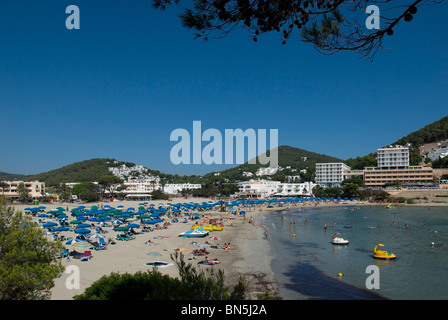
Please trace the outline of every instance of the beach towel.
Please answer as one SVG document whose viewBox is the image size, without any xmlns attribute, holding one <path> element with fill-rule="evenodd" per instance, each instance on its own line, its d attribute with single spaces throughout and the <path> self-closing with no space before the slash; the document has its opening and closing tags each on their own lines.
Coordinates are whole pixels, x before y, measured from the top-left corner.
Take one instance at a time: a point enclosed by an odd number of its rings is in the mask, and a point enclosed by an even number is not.
<svg viewBox="0 0 448 320">
<path fill-rule="evenodd" d="M 198 263 L 198 264 L 209 265 L 214 265 L 220 263 L 220 261 L 216 260 L 203 260 L 199 262 Z"/>
</svg>

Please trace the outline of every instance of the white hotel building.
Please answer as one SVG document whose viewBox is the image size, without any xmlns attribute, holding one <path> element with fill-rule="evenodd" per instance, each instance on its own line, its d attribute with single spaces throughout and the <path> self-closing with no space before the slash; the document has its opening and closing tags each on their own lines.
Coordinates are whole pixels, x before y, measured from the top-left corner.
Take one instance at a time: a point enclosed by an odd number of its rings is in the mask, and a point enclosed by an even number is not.
<svg viewBox="0 0 448 320">
<path fill-rule="evenodd" d="M 304 196 L 312 196 L 312 189 L 317 185 L 313 182 L 295 183 L 281 183 L 280 181 L 258 180 L 250 180 L 248 181 L 238 183 L 239 191 L 236 195 L 239 196 L 246 196 L 250 198 L 265 198 L 273 196 L 297 197 Z"/>
<path fill-rule="evenodd" d="M 316 163 L 315 182 L 323 187 L 340 187 L 342 182 L 344 179 L 344 174 L 352 168 L 343 163 Z"/>
<path fill-rule="evenodd" d="M 143 194 L 150 193 L 156 190 L 163 190 L 164 193 L 172 195 L 180 194 L 182 190 L 200 189 L 202 184 L 181 183 L 165 184 L 163 187 L 162 184 L 154 183 L 131 183 L 127 182 L 122 184 L 127 188 L 121 191 L 122 192 L 128 194 Z"/>
<path fill-rule="evenodd" d="M 387 169 L 403 169 L 409 167 L 409 147 L 394 147 L 392 148 L 382 148 L 377 150 L 377 167 Z"/>
<path fill-rule="evenodd" d="M 178 183 L 174 184 L 166 184 L 164 187 L 163 191 L 168 194 L 172 194 L 174 195 L 182 192 L 182 190 L 188 190 L 199 189 L 201 188 L 201 184 L 181 183 Z"/>
</svg>

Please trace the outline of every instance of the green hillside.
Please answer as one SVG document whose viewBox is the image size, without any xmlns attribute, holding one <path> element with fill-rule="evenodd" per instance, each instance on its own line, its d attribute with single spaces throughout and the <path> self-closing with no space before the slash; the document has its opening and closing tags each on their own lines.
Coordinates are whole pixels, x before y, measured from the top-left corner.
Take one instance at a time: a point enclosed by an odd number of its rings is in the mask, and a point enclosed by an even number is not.
<svg viewBox="0 0 448 320">
<path fill-rule="evenodd" d="M 282 167 L 290 166 L 293 169 L 299 170 L 308 168 L 309 170 L 314 171 L 316 163 L 323 162 L 342 162 L 342 160 L 337 158 L 289 146 L 278 146 L 278 165 Z M 257 160 L 257 164 L 248 164 L 247 162 L 236 167 L 220 171 L 220 177 L 228 179 L 232 181 L 243 179 L 242 174 L 244 172 L 250 172 L 255 173 L 259 168 L 269 166 L 267 165 L 261 165 Z M 209 173 L 203 177 L 208 178 L 215 175 L 213 173 Z M 291 170 L 285 170 L 284 173 L 287 174 L 292 173 Z"/>
<path fill-rule="evenodd" d="M 417 130 L 398 140 L 394 144 L 404 145 L 410 143 L 414 149 L 424 144 L 436 142 L 448 139 L 448 116 L 445 117 L 426 126 L 421 129 Z"/>
<path fill-rule="evenodd" d="M 116 159 L 101 158 L 97 158 L 74 163 L 60 168 L 34 175 L 25 176 L 24 180 L 29 181 L 37 180 L 45 182 L 46 186 L 56 186 L 61 183 L 74 182 L 89 182 L 98 181 L 101 176 L 106 175 L 110 175 L 109 167 L 118 166 L 126 162 L 119 162 L 115 164 Z M 129 166 L 133 166 L 133 163 L 125 163 Z"/>
<path fill-rule="evenodd" d="M 121 162 L 114 163 L 116 159 L 101 158 L 97 158 L 74 163 L 61 168 L 34 175 L 13 174 L 0 172 L 0 180 L 10 180 L 19 179 L 27 181 L 37 180 L 45 182 L 47 186 L 56 186 L 63 182 L 79 182 L 98 181 L 101 176 L 110 174 L 108 167 L 117 166 L 124 164 L 134 167 L 135 163 Z M 281 172 L 284 175 L 298 175 L 297 171 L 293 171 L 290 169 L 307 169 L 309 175 L 314 173 L 316 163 L 321 162 L 344 162 L 353 169 L 362 169 L 369 166 L 376 166 L 376 152 L 367 155 L 362 157 L 351 158 L 344 161 L 340 159 L 326 155 L 288 146 L 280 146 L 278 149 L 278 165 L 282 167 L 292 167 Z M 419 156 L 412 150 L 426 143 L 430 143 L 448 139 L 448 116 L 447 116 L 403 137 L 392 144 L 404 145 L 408 143 L 412 145 L 410 154 L 411 158 L 411 165 L 418 165 L 421 160 Z M 251 172 L 255 174 L 260 167 L 266 167 L 266 165 L 246 163 L 220 172 L 219 178 L 229 179 L 232 183 L 237 180 L 248 179 L 242 176 L 242 172 Z M 171 182 L 184 182 L 203 183 L 215 176 L 213 172 L 202 176 L 182 176 L 165 174 L 154 170 L 148 171 L 159 175 L 164 179 Z M 448 166 L 446 163 L 441 163 L 440 167 Z"/>
<path fill-rule="evenodd" d="M 119 162 L 114 165 L 115 159 L 101 158 L 97 159 L 92 159 L 74 163 L 60 168 L 34 175 L 22 176 L 24 180 L 29 181 L 36 180 L 45 182 L 47 186 L 55 186 L 65 182 L 81 182 L 98 181 L 101 176 L 110 174 L 108 167 L 117 166 L 124 164 L 134 167 L 135 163 Z M 288 146 L 280 146 L 278 149 L 279 166 L 285 167 L 289 166 L 293 169 L 303 169 L 308 168 L 310 172 L 314 172 L 315 163 L 320 162 L 340 162 L 343 160 L 333 157 L 316 153 L 301 149 Z M 246 163 L 220 172 L 220 177 L 229 179 L 232 181 L 242 180 L 242 172 L 250 172 L 255 173 L 258 168 L 268 166 L 259 164 L 252 165 Z M 207 174 L 202 177 L 196 176 L 181 176 L 166 174 L 152 170 L 148 170 L 158 175 L 170 182 L 185 182 L 198 183 L 205 182 L 210 178 L 214 177 L 214 173 Z M 291 173 L 289 169 L 283 173 Z"/>
<path fill-rule="evenodd" d="M 25 176 L 26 175 L 20 174 L 14 174 L 10 173 L 0 172 L 0 181 L 9 181 L 20 180 L 24 178 Z"/>
<path fill-rule="evenodd" d="M 415 131 L 388 145 L 405 145 L 409 143 L 411 144 L 410 151 L 410 165 L 419 165 L 422 158 L 413 150 L 424 144 L 436 142 L 448 139 L 448 115 L 439 120 L 427 125 L 421 129 Z M 376 158 L 376 152 L 374 152 L 362 157 L 352 158 L 343 161 L 353 169 L 363 169 L 364 167 L 375 166 L 377 165 Z"/>
</svg>

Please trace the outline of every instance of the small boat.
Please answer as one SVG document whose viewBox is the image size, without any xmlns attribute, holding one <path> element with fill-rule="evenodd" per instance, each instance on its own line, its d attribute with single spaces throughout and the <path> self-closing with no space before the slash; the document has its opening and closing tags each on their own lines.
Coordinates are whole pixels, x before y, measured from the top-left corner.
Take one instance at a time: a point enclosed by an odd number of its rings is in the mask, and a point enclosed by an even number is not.
<svg viewBox="0 0 448 320">
<path fill-rule="evenodd" d="M 332 237 L 332 244 L 339 245 L 344 245 L 349 244 L 349 241 L 345 239 L 338 237 L 336 237 L 336 235 L 340 235 L 340 233 L 335 233 Z"/>
<path fill-rule="evenodd" d="M 224 227 L 210 224 L 208 225 L 203 226 L 204 230 L 209 231 L 222 231 Z"/>
<path fill-rule="evenodd" d="M 224 227 L 222 226 L 220 226 L 210 224 L 202 226 L 202 228 L 207 231 L 222 231 Z M 201 227 L 201 226 L 197 224 L 195 225 L 194 225 L 190 228 L 193 230 L 197 228 Z"/>
<path fill-rule="evenodd" d="M 392 253 L 388 253 L 387 251 L 379 250 L 377 249 L 379 245 L 380 246 L 385 246 L 382 244 L 378 244 L 374 249 L 374 253 L 373 257 L 379 259 L 395 259 L 396 257 L 397 256 Z"/>
<path fill-rule="evenodd" d="M 198 227 L 193 230 L 190 230 L 179 234 L 179 237 L 204 237 L 209 234 L 209 231 L 204 230 L 202 227 Z"/>
</svg>

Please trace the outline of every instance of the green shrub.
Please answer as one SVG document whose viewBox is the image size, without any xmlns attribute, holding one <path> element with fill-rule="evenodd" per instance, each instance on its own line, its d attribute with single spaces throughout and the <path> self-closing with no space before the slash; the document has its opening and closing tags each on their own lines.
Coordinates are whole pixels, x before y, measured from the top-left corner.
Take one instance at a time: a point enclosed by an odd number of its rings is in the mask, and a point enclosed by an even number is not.
<svg viewBox="0 0 448 320">
<path fill-rule="evenodd" d="M 156 270 L 143 272 L 140 271 L 132 275 L 128 273 L 123 274 L 113 273 L 110 275 L 102 277 L 94 283 L 81 294 L 74 297 L 75 300 L 237 300 L 244 299 L 245 291 L 247 286 L 245 282 L 240 278 L 239 282 L 230 293 L 229 289 L 225 284 L 224 272 L 221 270 L 217 270 L 208 269 L 199 271 L 190 264 L 185 262 L 183 254 L 177 253 L 170 255 L 179 270 L 180 278 L 173 278 L 168 276 L 164 276 Z"/>
</svg>

